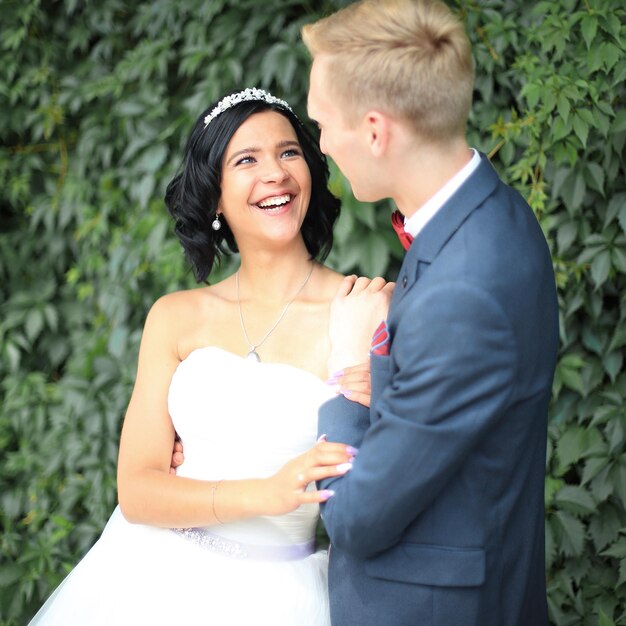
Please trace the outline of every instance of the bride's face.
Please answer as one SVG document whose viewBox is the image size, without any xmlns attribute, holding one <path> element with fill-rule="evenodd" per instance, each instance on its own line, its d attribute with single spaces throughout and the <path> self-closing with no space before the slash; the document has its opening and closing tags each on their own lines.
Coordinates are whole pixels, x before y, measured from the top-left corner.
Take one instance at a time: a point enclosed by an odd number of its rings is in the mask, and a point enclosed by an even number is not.
<svg viewBox="0 0 626 626">
<path fill-rule="evenodd" d="M 308 209 L 311 193 L 311 179 L 309 170 L 295 132 L 288 119 L 275 111 L 266 111 L 251 115 L 237 130 L 227 146 L 222 165 L 221 195 L 218 209 L 224 216 L 234 235 L 239 247 L 273 244 L 283 244 L 301 236 L 300 230 Z"/>
</svg>

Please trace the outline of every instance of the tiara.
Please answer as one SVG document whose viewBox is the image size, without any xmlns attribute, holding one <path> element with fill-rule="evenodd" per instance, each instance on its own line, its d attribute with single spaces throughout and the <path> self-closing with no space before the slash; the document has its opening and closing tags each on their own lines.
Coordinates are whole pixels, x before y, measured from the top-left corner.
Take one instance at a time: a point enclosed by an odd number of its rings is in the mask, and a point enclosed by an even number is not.
<svg viewBox="0 0 626 626">
<path fill-rule="evenodd" d="M 219 116 L 220 114 L 242 102 L 247 101 L 263 101 L 269 104 L 277 104 L 287 109 L 293 113 L 293 111 L 287 102 L 272 95 L 268 92 L 264 90 L 256 88 L 247 88 L 242 91 L 226 96 L 220 100 L 217 104 L 204 119 L 204 129 L 208 126 L 212 120 Z"/>
</svg>

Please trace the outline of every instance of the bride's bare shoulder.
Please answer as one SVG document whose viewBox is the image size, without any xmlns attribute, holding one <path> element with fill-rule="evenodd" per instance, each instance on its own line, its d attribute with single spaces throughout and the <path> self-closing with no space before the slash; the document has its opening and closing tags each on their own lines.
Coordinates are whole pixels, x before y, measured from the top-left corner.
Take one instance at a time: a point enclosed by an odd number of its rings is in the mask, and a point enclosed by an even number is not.
<svg viewBox="0 0 626 626">
<path fill-rule="evenodd" d="M 218 314 L 221 309 L 226 307 L 229 301 L 228 294 L 228 278 L 218 284 L 177 291 L 161 296 L 153 305 L 149 315 L 161 318 L 169 318 L 180 322 L 191 317 L 204 316 L 208 310 L 213 314 Z"/>
<path fill-rule="evenodd" d="M 325 300 L 329 300 L 333 298 L 339 286 L 345 277 L 344 275 L 326 266 L 321 266 L 320 278 L 321 278 L 320 282 L 321 286 L 320 292 Z"/>
</svg>

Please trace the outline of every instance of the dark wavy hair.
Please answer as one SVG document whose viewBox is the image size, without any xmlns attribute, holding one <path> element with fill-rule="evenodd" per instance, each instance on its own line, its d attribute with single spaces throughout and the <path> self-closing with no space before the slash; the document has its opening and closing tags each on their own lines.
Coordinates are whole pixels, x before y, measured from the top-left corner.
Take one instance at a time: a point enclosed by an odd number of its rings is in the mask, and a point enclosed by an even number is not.
<svg viewBox="0 0 626 626">
<path fill-rule="evenodd" d="M 306 248 L 312 257 L 323 261 L 330 251 L 333 241 L 332 229 L 339 214 L 340 201 L 332 195 L 328 188 L 329 171 L 325 157 L 320 150 L 318 142 L 293 112 L 281 105 L 258 100 L 240 102 L 216 117 L 204 129 L 204 117 L 216 106 L 217 102 L 209 106 L 198 118 L 188 140 L 181 169 L 166 188 L 165 204 L 175 221 L 175 229 L 198 282 L 206 282 L 215 262 L 219 262 L 223 254 L 239 251 L 232 232 L 222 215 L 222 228 L 215 232 L 210 225 L 215 218 L 221 193 L 222 164 L 227 145 L 238 128 L 253 114 L 269 110 L 275 111 L 288 119 L 295 131 L 311 175 L 311 195 L 309 207 L 301 229 Z"/>
</svg>

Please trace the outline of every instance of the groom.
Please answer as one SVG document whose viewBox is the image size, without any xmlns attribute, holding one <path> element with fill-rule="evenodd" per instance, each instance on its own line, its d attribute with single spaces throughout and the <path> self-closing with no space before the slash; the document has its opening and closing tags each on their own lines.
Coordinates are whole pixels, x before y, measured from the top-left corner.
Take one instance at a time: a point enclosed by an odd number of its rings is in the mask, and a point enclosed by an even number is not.
<svg viewBox="0 0 626 626">
<path fill-rule="evenodd" d="M 398 277 L 387 321 L 376 333 L 377 346 L 371 357 L 372 394 L 370 411 L 340 397 L 321 407 L 320 430 L 331 441 L 341 441 L 361 448 L 350 473 L 322 483 L 336 493 L 323 507 L 323 519 L 331 541 L 329 582 L 332 626 L 541 626 L 547 623 L 544 565 L 544 475 L 547 415 L 558 344 L 557 298 L 549 250 L 535 216 L 520 195 L 502 182 L 486 157 L 466 145 L 465 130 L 473 89 L 471 47 L 461 24 L 440 0 L 363 0 L 303 29 L 303 39 L 313 58 L 308 106 L 321 131 L 321 145 L 349 179 L 355 196 L 365 202 L 391 197 L 401 212 L 393 218 L 408 249 Z M 351 343 L 363 293 L 347 279 L 345 293 L 334 305 L 332 360 L 341 367 L 361 362 L 364 357 Z"/>
</svg>

